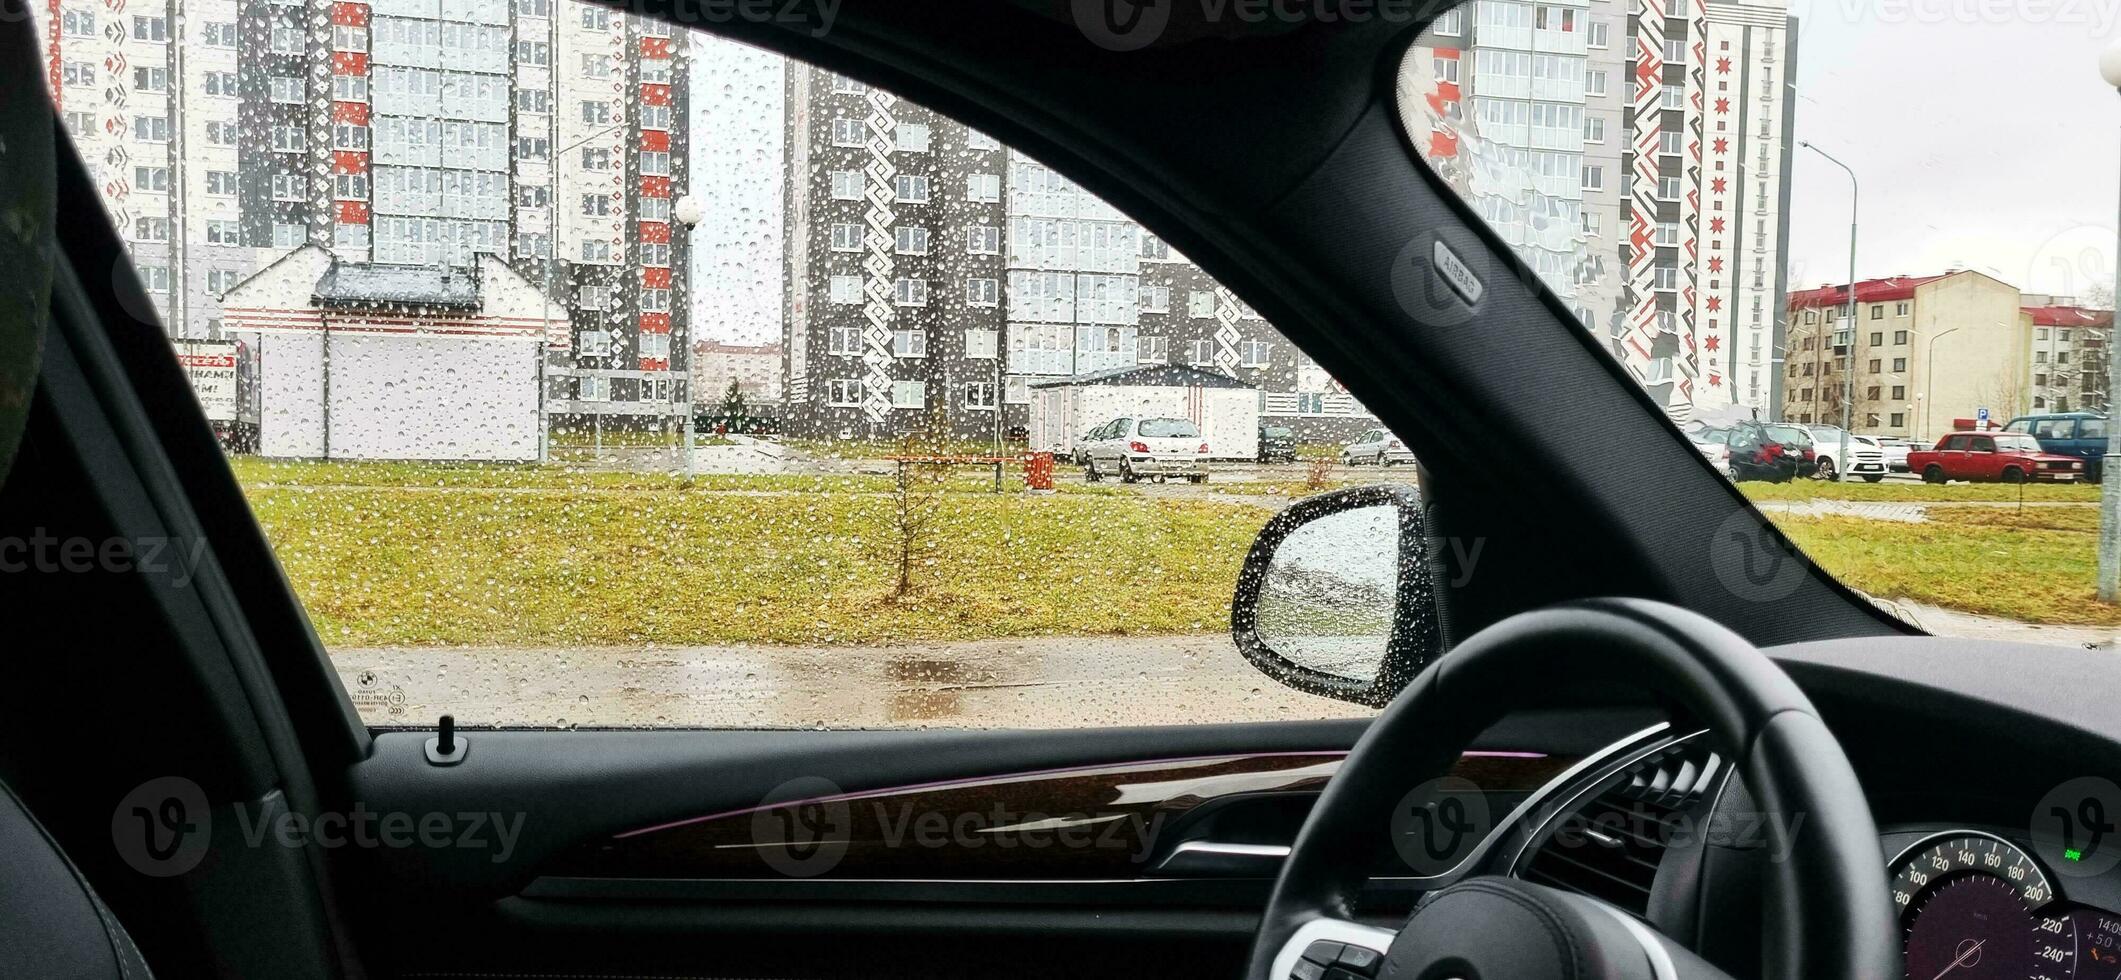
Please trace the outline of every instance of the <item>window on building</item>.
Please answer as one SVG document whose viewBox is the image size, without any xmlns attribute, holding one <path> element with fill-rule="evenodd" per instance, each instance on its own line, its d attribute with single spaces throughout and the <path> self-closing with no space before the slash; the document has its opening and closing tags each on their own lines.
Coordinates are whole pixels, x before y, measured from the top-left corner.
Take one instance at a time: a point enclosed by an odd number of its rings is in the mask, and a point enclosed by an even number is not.
<svg viewBox="0 0 2121 980">
<path fill-rule="evenodd" d="M 830 276 L 828 298 L 831 303 L 844 305 L 861 303 L 862 299 L 861 280 L 859 276 L 847 275 Z"/>
<path fill-rule="evenodd" d="M 923 358 L 927 356 L 927 335 L 924 329 L 901 329 L 893 331 L 893 356 L 901 358 Z"/>
<path fill-rule="evenodd" d="M 964 356 L 968 358 L 983 359 L 992 359 L 998 356 L 997 330 L 976 328 L 964 330 Z"/>
<path fill-rule="evenodd" d="M 899 151 L 908 152 L 925 152 L 929 151 L 930 134 L 928 125 L 917 123 L 901 122 L 894 129 L 895 148 Z"/>
<path fill-rule="evenodd" d="M 894 281 L 893 293 L 895 304 L 902 307 L 916 307 L 925 306 L 927 302 L 928 282 L 922 279 L 906 278 L 899 278 Z"/>
<path fill-rule="evenodd" d="M 1904 357 L 1897 357 L 1892 360 L 1892 366 L 1891 370 L 1897 373 L 1907 371 L 1907 359 Z"/>
<path fill-rule="evenodd" d="M 966 229 L 967 237 L 967 253 L 975 255 L 1000 255 L 1001 228 L 993 226 L 977 226 Z"/>
<path fill-rule="evenodd" d="M 896 380 L 891 383 L 891 404 L 894 409 L 920 409 L 926 407 L 926 382 L 911 380 Z"/>
<path fill-rule="evenodd" d="M 974 278 L 966 280 L 966 304 L 973 306 L 993 307 L 999 305 L 999 289 L 998 280 L 991 278 Z"/>
<path fill-rule="evenodd" d="M 862 198 L 862 175 L 857 171 L 833 171 L 830 175 L 830 194 L 834 200 L 858 200 Z"/>
<path fill-rule="evenodd" d="M 965 408 L 977 410 L 993 410 L 996 406 L 996 389 L 993 382 L 980 381 L 966 383 L 963 387 L 962 401 Z"/>
<path fill-rule="evenodd" d="M 974 202 L 989 203 L 999 201 L 1001 196 L 1001 176 L 994 174 L 975 173 L 967 176 L 967 199 Z"/>
<path fill-rule="evenodd" d="M 1216 304 L 1213 292 L 1204 290 L 1191 290 L 1188 295 L 1188 316 L 1195 318 L 1209 318 L 1214 316 Z"/>
<path fill-rule="evenodd" d="M 930 180 L 928 176 L 914 175 L 900 175 L 895 178 L 896 198 L 899 203 L 927 203 L 930 199 Z"/>
<path fill-rule="evenodd" d="M 132 36 L 134 40 L 153 42 L 163 42 L 168 40 L 168 18 L 161 16 L 151 16 L 135 15 L 132 19 Z"/>
<path fill-rule="evenodd" d="M 1896 330 L 1893 335 L 1893 343 L 1896 345 L 1906 345 L 1909 341 L 1909 331 L 1905 330 Z"/>
</svg>

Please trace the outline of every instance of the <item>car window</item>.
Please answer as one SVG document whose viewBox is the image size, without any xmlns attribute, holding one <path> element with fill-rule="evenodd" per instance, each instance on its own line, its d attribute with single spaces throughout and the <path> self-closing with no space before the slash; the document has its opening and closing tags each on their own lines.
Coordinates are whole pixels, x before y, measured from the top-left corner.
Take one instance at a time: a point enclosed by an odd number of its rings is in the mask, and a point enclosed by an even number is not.
<svg viewBox="0 0 2121 980">
<path fill-rule="evenodd" d="M 1139 434 L 1144 437 L 1155 438 L 1194 438 L 1200 435 L 1200 429 L 1190 421 L 1182 419 L 1157 418 L 1143 420 L 1138 427 Z"/>
<path fill-rule="evenodd" d="M 2107 420 L 2092 418 L 2080 419 L 2075 435 L 2078 439 L 2096 439 L 2103 440 L 2107 438 Z"/>
<path fill-rule="evenodd" d="M 166 38 L 46 26 L 52 98 L 148 293 L 136 314 L 169 336 L 277 556 L 365 721 L 424 726 L 446 711 L 467 725 L 863 728 L 933 726 L 1071 727 L 1336 717 L 1369 711 L 1270 682 L 1239 655 L 1229 635 L 1231 592 L 1257 531 L 1291 500 L 1354 484 L 1412 482 L 1413 469 L 1343 466 L 1339 451 L 1376 417 L 1242 298 L 1155 234 L 1027 153 L 874 85 L 601 5 L 549 0 L 300 5 L 174 0 Z M 1212 448 L 1166 470 L 1087 479 L 1077 450 L 1139 417 Z M 1260 428 L 1291 436 L 1294 460 L 1260 461 Z"/>
<path fill-rule="evenodd" d="M 1947 435 L 2010 419 L 2009 431 L 2065 439 L 2073 412 L 2107 412 L 2116 249 L 2111 209 L 2080 189 L 2113 187 L 2112 159 L 2058 159 L 2032 133 L 2079 118 L 2111 119 L 2113 88 L 2094 70 L 2107 36 L 2071 16 L 1927 17 L 1874 4 L 1827 9 L 1794 2 L 1629 4 L 1485 0 L 1453 6 L 1415 36 L 1399 60 L 1394 92 L 1408 155 L 1491 227 L 1519 266 L 1478 254 L 1461 258 L 1479 275 L 1534 283 L 1676 423 L 1816 425 L 1936 447 Z M 2121 627 L 2121 608 L 2097 599 L 2099 456 L 2077 469 L 2047 470 L 2022 496 L 2054 506 L 2044 523 L 1983 511 L 2018 491 L 1984 484 L 1998 476 L 1837 458 L 1835 437 L 1822 427 L 1814 456 L 1795 467 L 1735 464 L 1727 474 L 1821 567 L 1928 628 L 2053 642 L 2064 624 Z M 2006 34 L 2015 63 L 2041 65 L 2033 103 L 1999 93 L 1963 65 Z M 1973 154 L 1935 118 L 2002 119 L 2023 138 L 2000 137 Z M 1951 550 L 1981 554 L 1978 576 Z"/>
<path fill-rule="evenodd" d="M 1996 442 L 1994 438 L 1986 436 L 1976 436 L 1971 439 L 1968 445 L 1969 450 L 1973 452 L 1994 452 L 1996 448 Z"/>
<path fill-rule="evenodd" d="M 1963 451 L 1968 448 L 1971 436 L 1962 435 L 1953 435 L 1945 439 L 1939 448 L 1955 451 Z"/>
</svg>

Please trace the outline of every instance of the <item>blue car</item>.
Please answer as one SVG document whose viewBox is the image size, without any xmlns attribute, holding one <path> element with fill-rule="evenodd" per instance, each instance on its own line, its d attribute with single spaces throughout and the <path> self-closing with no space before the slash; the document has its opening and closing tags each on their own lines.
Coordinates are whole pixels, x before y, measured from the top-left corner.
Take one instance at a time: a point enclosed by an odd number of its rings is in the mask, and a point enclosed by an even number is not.
<svg viewBox="0 0 2121 980">
<path fill-rule="evenodd" d="M 2084 479 L 2088 482 L 2097 482 L 2101 479 L 2102 461 L 2108 442 L 2106 417 L 2095 413 L 2077 412 L 2029 415 L 2017 417 L 2006 426 L 2004 432 L 2031 434 L 2045 452 L 2079 458 L 2084 461 Z"/>
</svg>

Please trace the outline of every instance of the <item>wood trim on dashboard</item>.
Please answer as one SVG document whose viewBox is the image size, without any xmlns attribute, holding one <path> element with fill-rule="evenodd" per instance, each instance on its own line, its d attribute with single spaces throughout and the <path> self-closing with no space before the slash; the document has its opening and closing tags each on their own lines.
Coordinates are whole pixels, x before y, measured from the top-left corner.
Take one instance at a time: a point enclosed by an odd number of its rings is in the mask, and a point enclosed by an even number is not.
<svg viewBox="0 0 2121 980">
<path fill-rule="evenodd" d="M 908 881 L 1046 881 L 1131 879 L 1150 876 L 1157 859 L 1179 841 L 1205 837 L 1242 844 L 1286 844 L 1324 783 L 1339 769 L 1344 750 L 1228 755 L 1104 764 L 848 792 L 819 779 L 793 781 L 758 805 L 635 829 L 564 852 L 543 874 L 578 879 L 724 879 L 818 878 Z M 1536 752 L 1467 752 L 1451 772 L 1503 800 L 1529 794 L 1571 767 L 1577 759 Z"/>
</svg>

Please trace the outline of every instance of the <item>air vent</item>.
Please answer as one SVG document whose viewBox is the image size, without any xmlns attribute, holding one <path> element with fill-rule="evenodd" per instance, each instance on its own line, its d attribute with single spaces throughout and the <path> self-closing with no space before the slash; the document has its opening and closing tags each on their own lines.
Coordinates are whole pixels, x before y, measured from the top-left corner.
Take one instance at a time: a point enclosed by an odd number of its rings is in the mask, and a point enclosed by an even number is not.
<svg viewBox="0 0 2121 980">
<path fill-rule="evenodd" d="M 1723 761 L 1704 745 L 1681 742 L 1652 753 L 1613 776 L 1584 805 L 1556 820 L 1521 875 L 1527 880 L 1599 898 L 1639 916 L 1644 916 L 1657 870 L 1666 848 L 1686 817 L 1722 777 Z"/>
</svg>

